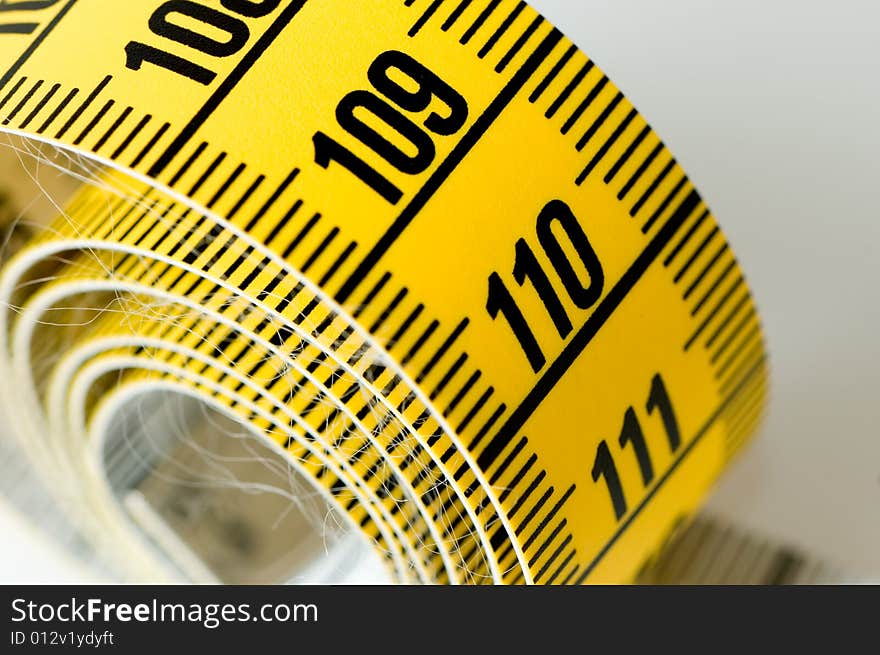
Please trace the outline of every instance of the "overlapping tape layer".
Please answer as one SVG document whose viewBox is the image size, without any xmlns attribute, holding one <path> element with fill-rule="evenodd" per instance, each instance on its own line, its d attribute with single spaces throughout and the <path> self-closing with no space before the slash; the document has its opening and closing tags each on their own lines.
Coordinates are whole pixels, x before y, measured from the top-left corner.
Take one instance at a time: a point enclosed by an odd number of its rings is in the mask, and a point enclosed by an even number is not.
<svg viewBox="0 0 880 655">
<path fill-rule="evenodd" d="M 570 583 L 630 580 L 692 511 L 760 418 L 767 386 L 760 323 L 739 266 L 701 197 L 657 136 L 601 71 L 523 2 L 292 2 L 71 2 L 10 9 L 10 18 L 32 17 L 34 33 L 0 43 L 4 129 L 76 153 L 89 181 L 51 225 L 6 263 L 0 281 L 5 406 L 19 415 L 18 439 L 108 558 L 135 576 L 154 577 L 164 570 L 153 545 L 134 530 L 107 458 L 134 458 L 138 451 L 114 436 L 125 408 L 161 395 L 189 397 L 269 445 L 341 518 L 375 545 L 399 581 L 459 583 Z M 88 52 L 77 46 L 86 32 L 98 34 Z"/>
</svg>

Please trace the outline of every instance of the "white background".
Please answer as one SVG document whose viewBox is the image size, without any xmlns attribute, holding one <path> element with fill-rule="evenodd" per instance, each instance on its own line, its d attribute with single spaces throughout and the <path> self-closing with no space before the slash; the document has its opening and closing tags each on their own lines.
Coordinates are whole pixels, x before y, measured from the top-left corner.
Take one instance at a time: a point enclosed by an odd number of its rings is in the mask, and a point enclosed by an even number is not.
<svg viewBox="0 0 880 655">
<path fill-rule="evenodd" d="M 711 506 L 761 533 L 786 539 L 861 574 L 880 575 L 880 312 L 877 286 L 880 281 L 880 198 L 877 194 L 880 145 L 880 5 L 866 0 L 589 0 L 532 0 L 534 4 L 596 60 L 644 114 L 672 148 L 714 210 L 738 254 L 758 300 L 766 328 L 773 364 L 772 412 L 761 436 L 722 482 Z M 25 540 L 22 532 L 0 516 L 0 530 L 6 537 L 0 564 L 0 579 L 55 580 L 67 566 Z"/>
<path fill-rule="evenodd" d="M 532 2 L 588 53 L 622 89 L 669 144 L 711 206 L 733 244 L 756 295 L 767 332 L 773 371 L 772 406 L 763 433 L 722 483 L 712 505 L 746 525 L 792 541 L 862 573 L 880 574 L 880 267 L 880 5 L 866 0 L 589 0 L 536 0 Z"/>
</svg>

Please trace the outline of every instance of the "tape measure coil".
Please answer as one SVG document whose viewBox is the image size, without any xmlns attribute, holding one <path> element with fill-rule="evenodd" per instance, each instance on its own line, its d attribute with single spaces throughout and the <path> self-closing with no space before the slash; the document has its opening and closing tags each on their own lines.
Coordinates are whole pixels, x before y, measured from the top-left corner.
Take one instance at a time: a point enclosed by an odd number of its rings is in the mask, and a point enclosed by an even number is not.
<svg viewBox="0 0 880 655">
<path fill-rule="evenodd" d="M 63 217 L 5 268 L 2 296 L 23 312 L 5 318 L 7 369 L 34 380 L 34 390 L 6 388 L 6 401 L 33 416 L 19 431 L 27 445 L 47 434 L 41 461 L 75 487 L 95 471 L 98 437 L 122 401 L 157 387 L 195 396 L 272 440 L 387 556 L 400 580 L 450 582 L 574 582 L 629 579 L 678 516 L 688 514 L 757 420 L 764 397 L 764 355 L 758 318 L 735 260 L 698 193 L 649 127 L 593 63 L 522 2 L 375 2 L 371 10 L 308 2 L 225 2 L 220 8 L 188 1 L 99 8 L 69 1 L 21 11 L 45 20 L 33 41 L 0 45 L 20 53 L 4 78 L 6 129 L 84 152 L 113 169 L 74 200 Z M 64 350 L 43 375 L 33 354 L 34 326 L 81 300 L 87 290 L 99 316 L 85 327 L 55 330 Z M 82 491 L 83 519 L 101 539 L 145 550 L 127 531 L 107 485 Z M 71 55 L 71 37 L 85 25 L 102 25 L 101 57 Z M 21 285 L 37 262 L 53 261 L 63 253 L 67 261 L 40 284 Z M 195 31 L 199 22 L 230 34 L 225 42 Z"/>
</svg>

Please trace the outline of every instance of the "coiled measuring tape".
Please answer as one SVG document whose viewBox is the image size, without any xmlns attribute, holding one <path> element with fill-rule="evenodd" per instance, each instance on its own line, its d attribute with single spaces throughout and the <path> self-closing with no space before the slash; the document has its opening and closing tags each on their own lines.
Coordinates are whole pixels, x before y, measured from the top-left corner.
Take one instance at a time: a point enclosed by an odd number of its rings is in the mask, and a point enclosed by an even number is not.
<svg viewBox="0 0 880 655">
<path fill-rule="evenodd" d="M 150 453 L 116 439 L 125 407 L 148 398 L 186 398 L 259 438 L 380 553 L 398 580 L 449 583 L 577 583 L 630 581 L 691 513 L 761 418 L 766 387 L 766 363 L 759 319 L 738 264 L 703 200 L 660 140 L 607 77 L 557 30 L 519 0 L 131 0 L 43 0 L 0 4 L 0 115 L 4 131 L 62 148 L 87 183 L 52 224 L 9 259 L 0 278 L 3 398 L 19 441 L 82 530 L 114 565 L 137 576 L 153 575 L 158 537 L 140 535 L 118 491 L 132 482 L 108 473 L 107 461 L 123 451 L 147 460 Z M 159 410 L 142 412 L 132 421 L 146 424 Z"/>
</svg>

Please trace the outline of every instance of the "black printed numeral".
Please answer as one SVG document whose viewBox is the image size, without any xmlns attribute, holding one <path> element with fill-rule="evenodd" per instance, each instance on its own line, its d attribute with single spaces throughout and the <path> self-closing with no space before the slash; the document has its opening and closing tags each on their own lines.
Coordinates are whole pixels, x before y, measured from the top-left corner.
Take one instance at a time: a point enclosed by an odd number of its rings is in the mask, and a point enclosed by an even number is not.
<svg viewBox="0 0 880 655">
<path fill-rule="evenodd" d="M 279 7 L 281 0 L 221 0 L 220 4 L 235 16 L 192 0 L 169 0 L 158 7 L 149 18 L 149 26 L 153 34 L 207 56 L 217 58 L 228 57 L 242 51 L 250 37 L 250 31 L 247 23 L 241 18 L 260 18 L 273 12 Z M 132 40 L 125 47 L 127 68 L 139 71 L 145 62 L 163 68 L 204 85 L 210 84 L 216 77 L 216 72 L 187 58 L 170 52 L 160 47 Z M 204 26 L 206 31 L 187 26 L 194 23 Z"/>
<path fill-rule="evenodd" d="M 358 90 L 345 95 L 336 108 L 337 123 L 349 136 L 381 158 L 397 171 L 407 175 L 417 175 L 428 169 L 435 160 L 436 152 L 433 136 L 450 136 L 461 130 L 467 120 L 468 106 L 463 97 L 433 72 L 408 55 L 398 51 L 388 51 L 379 55 L 369 68 L 368 75 L 373 91 Z M 313 136 L 316 163 L 327 170 L 333 161 L 347 170 L 391 204 L 397 204 L 403 196 L 401 189 L 354 152 L 352 148 L 320 131 Z M 436 99 L 446 107 L 443 114 L 432 111 L 420 126 L 401 111 L 417 114 L 427 110 Z M 387 126 L 392 134 L 407 144 L 406 152 L 361 118 L 369 114 L 372 123 Z M 389 75 L 392 70 L 408 79 L 409 84 L 403 86 Z"/>
<path fill-rule="evenodd" d="M 604 285 L 604 273 L 598 257 L 580 223 L 569 206 L 561 200 L 553 200 L 542 209 L 537 219 L 536 237 L 553 270 L 575 306 L 581 309 L 587 309 L 593 306 L 601 296 Z M 573 329 L 572 323 L 547 273 L 527 241 L 522 238 L 515 243 L 515 259 L 512 273 L 515 281 L 520 287 L 530 283 L 562 339 L 567 338 Z M 502 313 L 534 371 L 538 372 L 546 365 L 546 357 L 521 309 L 499 274 L 495 271 L 489 276 L 487 310 L 492 320 Z M 558 225 L 586 271 L 589 280 L 585 283 L 569 260 L 553 226 Z"/>
<path fill-rule="evenodd" d="M 7 0 L 0 3 L 0 13 L 12 11 L 37 11 L 45 9 L 57 4 L 61 0 Z M 40 24 L 36 22 L 26 21 L 28 22 L 0 22 L 0 34 L 31 34 L 38 28 Z"/>
<path fill-rule="evenodd" d="M 628 507 L 615 460 L 607 443 L 604 439 L 598 446 L 592 470 L 593 482 L 604 480 L 612 505 L 613 510 L 618 521 L 626 515 Z M 649 450 L 639 419 L 633 407 L 629 407 L 624 414 L 623 423 L 618 441 L 621 450 L 625 450 L 631 445 L 641 474 L 643 485 L 648 488 L 654 479 L 654 469 Z M 681 440 L 679 428 L 670 398 L 661 375 L 657 374 L 653 378 L 646 406 L 647 413 L 651 415 L 658 410 L 665 429 L 670 451 L 674 454 L 680 446 Z"/>
</svg>

